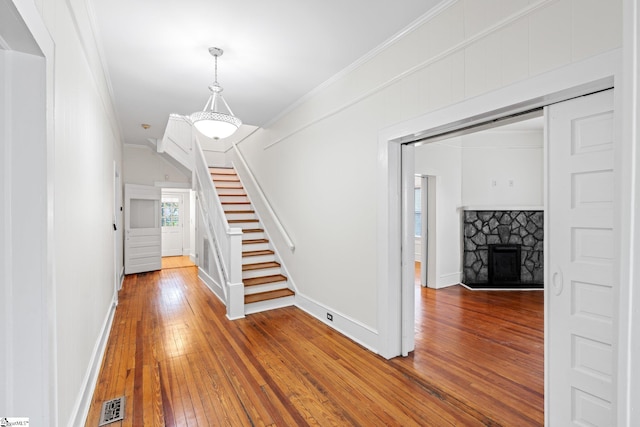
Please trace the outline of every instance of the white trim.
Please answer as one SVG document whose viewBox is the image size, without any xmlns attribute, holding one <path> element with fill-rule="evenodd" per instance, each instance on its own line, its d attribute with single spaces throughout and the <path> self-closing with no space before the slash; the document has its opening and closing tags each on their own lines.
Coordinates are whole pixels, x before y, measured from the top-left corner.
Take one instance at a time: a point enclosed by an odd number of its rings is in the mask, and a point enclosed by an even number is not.
<svg viewBox="0 0 640 427">
<path fill-rule="evenodd" d="M 119 286 L 118 291 L 122 289 L 123 284 L 125 277 L 124 270 L 124 266 L 122 266 L 122 267 L 119 274 Z"/>
<path fill-rule="evenodd" d="M 536 205 L 470 205 L 468 206 L 460 206 L 458 210 L 466 211 L 464 210 L 473 211 L 544 211 L 544 206 Z"/>
<path fill-rule="evenodd" d="M 224 297 L 224 291 L 222 285 L 213 279 L 205 270 L 198 266 L 198 276 L 220 301 L 226 306 L 226 303 Z"/>
<path fill-rule="evenodd" d="M 378 235 L 381 239 L 378 243 L 378 323 L 380 343 L 380 354 L 389 358 L 399 355 L 400 327 L 401 308 L 399 303 L 401 292 L 400 285 L 402 278 L 400 266 L 401 215 L 399 195 L 402 181 L 400 163 L 400 143 L 415 140 L 417 135 L 429 134 L 434 129 L 451 130 L 539 107 L 612 86 L 622 59 L 620 48 L 571 64 L 508 86 L 417 117 L 380 130 L 378 144 Z M 413 176 L 404 178 L 413 185 Z"/>
<path fill-rule="evenodd" d="M 340 106 L 314 119 L 281 137 L 265 145 L 263 149 L 266 150 L 313 125 L 323 121 L 360 102 L 384 90 L 390 86 L 403 80 L 415 73 L 457 52 L 462 51 L 474 43 L 486 37 L 524 17 L 536 10 L 546 6 L 556 0 L 539 0 L 539 1 L 524 8 L 476 34 L 468 38 L 446 50 L 400 73 L 375 87 L 354 98 Z M 446 3 L 446 7 L 448 7 L 456 2 Z M 433 18 L 434 15 L 428 15 L 426 20 Z M 438 9 L 437 13 L 439 13 L 444 9 Z M 383 46 L 382 50 L 389 46 Z M 293 104 L 297 107 L 299 104 Z M 358 66 L 362 65 L 358 62 Z"/>
<path fill-rule="evenodd" d="M 114 104 L 115 98 L 111 89 L 110 76 L 104 66 L 102 46 L 98 45 L 99 40 L 95 38 L 96 34 L 96 26 L 92 14 L 94 10 L 87 5 L 92 2 L 86 2 L 78 3 L 86 7 L 85 12 L 91 34 L 87 34 L 79 24 L 83 17 L 78 17 L 78 12 L 77 7 L 74 7 L 71 0 L 65 0 L 64 5 L 65 3 L 74 26 L 74 31 L 77 35 L 84 54 L 84 58 L 90 70 L 90 74 L 92 78 L 94 86 L 98 94 L 105 112 L 107 112 L 108 120 L 114 134 L 121 142 L 123 139 L 122 132 Z M 94 52 L 96 52 L 100 68 L 97 70 L 92 61 Z M 107 91 L 100 90 L 103 83 Z M 96 74 L 98 70 L 102 75 L 102 79 Z M 87 46 L 90 41 L 91 46 Z"/>
<path fill-rule="evenodd" d="M 295 306 L 359 344 L 373 352 L 377 352 L 378 334 L 375 330 L 364 324 L 358 321 L 332 309 L 316 301 L 311 298 L 299 293 L 295 295 Z M 327 313 L 333 314 L 333 322 L 327 319 Z"/>
<path fill-rule="evenodd" d="M 639 323 L 640 289 L 638 291 L 640 266 L 640 151 L 638 147 L 638 139 L 640 92 L 639 82 L 640 54 L 640 9 L 638 0 L 623 1 L 623 76 L 622 89 L 619 93 L 620 103 L 615 106 L 623 113 L 619 115 L 622 123 L 620 156 L 622 183 L 620 187 L 620 242 L 619 246 L 621 270 L 619 280 L 620 285 L 618 319 L 619 328 L 618 335 L 619 350 L 618 355 L 618 383 L 617 390 L 619 405 L 617 412 L 618 424 L 622 426 L 640 426 L 640 412 L 638 404 L 640 400 L 640 327 Z"/>
<path fill-rule="evenodd" d="M 13 4 L 19 16 L 38 46 L 45 61 L 44 97 L 45 101 L 46 154 L 46 169 L 43 173 L 46 177 L 45 210 L 43 216 L 46 222 L 41 229 L 41 246 L 33 248 L 33 263 L 42 267 L 42 286 L 40 296 L 32 300 L 37 314 L 33 321 L 40 323 L 42 333 L 41 337 L 42 351 L 40 355 L 42 372 L 40 383 L 32 385 L 36 388 L 41 388 L 41 397 L 46 400 L 38 403 L 39 410 L 30 420 L 49 420 L 54 427 L 58 422 L 57 334 L 56 325 L 56 287 L 54 271 L 54 188 L 55 178 L 54 171 L 55 159 L 54 155 L 55 135 L 54 121 L 55 101 L 54 93 L 55 83 L 54 79 L 55 45 L 38 9 L 32 0 L 8 0 L 9 4 Z M 40 124 L 40 117 L 31 117 Z M 11 304 L 12 300 L 5 303 Z"/>
<path fill-rule="evenodd" d="M 458 283 L 466 289 L 472 291 L 504 291 L 508 292 L 513 291 L 544 291 L 544 288 L 472 288 L 468 286 L 464 283 Z"/>
<path fill-rule="evenodd" d="M 235 156 L 240 161 L 231 163 L 241 179 L 244 188 L 250 196 L 257 194 L 257 199 L 261 202 L 261 207 L 265 209 L 271 220 L 270 222 L 274 224 L 291 252 L 295 252 L 295 244 L 291 238 L 279 217 L 271 205 L 266 195 L 259 184 L 253 172 L 247 163 L 242 153 L 235 143 L 233 145 Z M 255 208 L 255 198 L 250 197 L 251 203 Z M 248 176 L 249 180 L 242 180 L 244 174 Z M 261 224 L 266 225 L 263 220 Z"/>
<path fill-rule="evenodd" d="M 87 370 L 84 377 L 80 391 L 77 398 L 69 420 L 69 426 L 77 426 L 85 424 L 96 386 L 101 365 L 106 349 L 115 314 L 117 303 L 117 294 L 114 293 L 110 309 L 108 311 L 104 323 L 93 350 Z"/>
<path fill-rule="evenodd" d="M 455 272 L 451 273 L 443 274 L 438 277 L 436 285 L 436 289 L 452 286 L 456 285 L 461 283 L 462 273 L 460 272 Z"/>
<path fill-rule="evenodd" d="M 185 182 L 160 181 L 154 181 L 154 187 L 158 187 L 167 189 L 176 190 L 180 190 L 184 191 L 186 190 L 190 190 L 192 187 L 191 183 Z"/>
<path fill-rule="evenodd" d="M 443 0 L 427 12 L 406 27 L 378 46 L 321 84 L 310 91 L 266 123 L 262 127 L 267 128 L 274 124 L 279 120 L 321 92 L 325 89 L 343 78 L 369 61 L 382 52 L 420 27 L 425 23 L 432 19 L 451 6 L 460 0 Z"/>
</svg>

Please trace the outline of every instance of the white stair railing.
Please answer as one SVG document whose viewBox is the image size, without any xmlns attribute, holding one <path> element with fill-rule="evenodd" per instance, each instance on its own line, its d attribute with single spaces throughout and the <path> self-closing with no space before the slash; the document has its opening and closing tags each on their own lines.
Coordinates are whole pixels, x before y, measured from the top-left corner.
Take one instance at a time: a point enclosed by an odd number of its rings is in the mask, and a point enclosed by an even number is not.
<svg viewBox="0 0 640 427">
<path fill-rule="evenodd" d="M 233 163 L 238 174 L 241 178 L 247 192 L 255 194 L 258 196 L 257 200 L 252 198 L 252 202 L 256 203 L 260 203 L 261 210 L 267 212 L 270 222 L 274 224 L 291 253 L 295 251 L 295 244 L 286 230 L 279 217 L 274 210 L 245 160 L 244 157 L 238 148 L 237 144 L 233 144 L 235 161 Z"/>
<path fill-rule="evenodd" d="M 201 147 L 196 138 L 194 138 L 194 186 L 198 195 L 205 225 L 205 232 L 221 262 L 222 278 L 227 310 L 227 318 L 235 319 L 244 317 L 244 286 L 242 280 L 242 228 L 230 228 L 214 184 Z"/>
</svg>

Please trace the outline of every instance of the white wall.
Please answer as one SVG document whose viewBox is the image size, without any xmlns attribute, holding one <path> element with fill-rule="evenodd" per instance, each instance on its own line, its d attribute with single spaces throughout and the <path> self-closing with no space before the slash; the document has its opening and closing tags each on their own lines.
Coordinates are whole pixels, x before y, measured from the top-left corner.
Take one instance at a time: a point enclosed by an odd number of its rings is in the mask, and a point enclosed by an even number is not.
<svg viewBox="0 0 640 427">
<path fill-rule="evenodd" d="M 55 351 L 57 387 L 51 400 L 56 403 L 57 419 L 44 421 L 50 424 L 66 425 L 82 423 L 101 356 L 100 351 L 109 328 L 114 306 L 117 258 L 121 258 L 122 250 L 114 245 L 115 234 L 112 227 L 114 207 L 114 159 L 117 165 L 122 165 L 122 145 L 108 87 L 91 29 L 85 2 L 77 1 L 62 2 L 40 1 L 37 5 L 49 35 L 55 44 L 55 55 L 47 58 L 53 68 L 48 75 L 53 85 L 53 110 L 50 115 L 55 131 L 51 148 L 52 172 L 48 185 L 53 188 L 53 208 L 52 213 L 53 243 L 50 250 L 53 257 L 55 316 L 47 321 L 55 323 L 55 341 L 51 344 Z"/>
<path fill-rule="evenodd" d="M 461 213 L 460 209 L 462 189 L 462 150 L 460 146 L 460 137 L 445 143 L 438 142 L 415 147 L 415 173 L 425 175 L 433 176 L 436 181 L 436 220 L 435 234 L 436 244 L 435 251 L 430 255 L 436 257 L 436 281 L 433 287 L 438 288 L 460 283 L 461 273 L 461 224 Z"/>
<path fill-rule="evenodd" d="M 466 135 L 462 137 L 464 149 L 462 155 L 462 205 L 467 206 L 486 207 L 490 209 L 496 209 L 502 206 L 543 206 L 543 131 L 502 131 L 497 129 L 488 131 Z"/>
<path fill-rule="evenodd" d="M 509 85 L 620 46 L 621 42 L 621 0 L 601 0 L 579 5 L 573 0 L 508 1 L 453 0 L 438 14 L 427 19 L 413 30 L 312 93 L 288 113 L 263 130 L 258 131 L 239 144 L 239 148 L 296 245 L 295 254 L 281 249 L 285 263 L 300 292 L 360 323 L 375 330 L 378 326 L 377 275 L 377 245 L 387 237 L 377 235 L 377 208 L 378 134 L 380 130 L 403 121 Z"/>
<path fill-rule="evenodd" d="M 436 257 L 436 280 L 434 287 L 438 288 L 459 283 L 461 278 L 461 216 L 463 207 L 495 209 L 529 206 L 541 207 L 543 203 L 543 138 L 542 131 L 510 131 L 498 128 L 415 147 L 415 174 L 436 176 L 436 250 L 431 255 Z"/>
<path fill-rule="evenodd" d="M 166 183 L 168 187 L 173 183 L 179 183 L 184 184 L 190 187 L 190 176 L 188 177 L 180 170 L 166 160 L 159 154 L 149 147 L 140 145 L 127 144 L 124 148 L 124 156 L 123 179 L 125 183 L 148 185 L 152 186 L 156 183 Z"/>
</svg>

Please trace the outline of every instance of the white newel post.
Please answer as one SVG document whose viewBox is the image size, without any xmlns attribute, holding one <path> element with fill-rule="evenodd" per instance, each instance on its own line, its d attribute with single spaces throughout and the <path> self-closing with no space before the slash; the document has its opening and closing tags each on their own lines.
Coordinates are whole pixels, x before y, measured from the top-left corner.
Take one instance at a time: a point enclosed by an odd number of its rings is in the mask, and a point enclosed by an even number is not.
<svg viewBox="0 0 640 427">
<path fill-rule="evenodd" d="M 242 229 L 238 228 L 233 228 L 228 230 L 227 234 L 229 238 L 229 281 L 228 285 L 229 291 L 227 305 L 227 317 L 232 320 L 244 317 L 244 286 L 242 280 Z"/>
</svg>

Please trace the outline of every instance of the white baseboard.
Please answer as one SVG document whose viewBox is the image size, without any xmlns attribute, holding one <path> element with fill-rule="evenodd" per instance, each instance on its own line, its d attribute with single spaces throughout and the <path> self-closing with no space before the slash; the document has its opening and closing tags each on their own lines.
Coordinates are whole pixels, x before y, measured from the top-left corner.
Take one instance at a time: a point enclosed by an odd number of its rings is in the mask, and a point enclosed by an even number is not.
<svg viewBox="0 0 640 427">
<path fill-rule="evenodd" d="M 356 320 L 330 309 L 316 301 L 299 293 L 295 294 L 295 305 L 299 308 L 366 348 L 374 353 L 378 353 L 377 347 L 379 339 L 378 332 Z M 327 320 L 327 312 L 333 316 L 333 321 Z"/>
<path fill-rule="evenodd" d="M 113 323 L 117 299 L 115 295 L 108 311 L 101 331 L 95 346 L 84 378 L 82 383 L 82 387 L 71 415 L 69 425 L 76 426 L 85 425 L 89 410 L 97 382 L 100 369 L 111 329 Z"/>
<path fill-rule="evenodd" d="M 442 275 L 438 278 L 435 289 L 438 289 L 451 286 L 456 285 L 461 283 L 461 271 L 453 273 Z"/>
<path fill-rule="evenodd" d="M 221 284 L 216 281 L 205 271 L 202 268 L 198 267 L 198 276 L 211 290 L 218 298 L 221 301 L 226 305 L 224 295 L 224 291 Z"/>
</svg>

